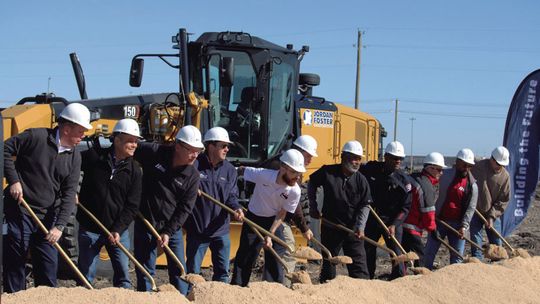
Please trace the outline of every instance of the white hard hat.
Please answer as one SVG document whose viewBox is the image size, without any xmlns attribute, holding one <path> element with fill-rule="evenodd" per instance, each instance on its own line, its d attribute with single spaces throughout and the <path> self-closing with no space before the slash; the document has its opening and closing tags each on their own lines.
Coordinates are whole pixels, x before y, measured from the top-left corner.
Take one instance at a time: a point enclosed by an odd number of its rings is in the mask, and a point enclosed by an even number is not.
<svg viewBox="0 0 540 304">
<path fill-rule="evenodd" d="M 473 165 L 475 164 L 474 159 L 474 154 L 472 150 L 467 148 L 464 148 L 459 151 L 456 157 L 467 163 Z"/>
<path fill-rule="evenodd" d="M 202 149 L 205 147 L 204 146 L 201 139 L 201 134 L 199 130 L 194 126 L 190 125 L 186 125 L 180 129 L 176 136 L 176 139 L 193 147 Z"/>
<path fill-rule="evenodd" d="M 317 142 L 312 136 L 308 135 L 303 135 L 299 137 L 292 143 L 296 146 L 300 148 L 309 154 L 314 157 L 318 156 L 316 152 L 317 148 Z"/>
<path fill-rule="evenodd" d="M 393 141 L 386 145 L 385 152 L 386 153 L 390 154 L 394 156 L 403 158 L 405 157 L 405 153 L 404 146 L 398 141 Z"/>
<path fill-rule="evenodd" d="M 423 161 L 423 164 L 429 164 L 439 166 L 443 168 L 446 168 L 446 166 L 444 162 L 444 158 L 442 154 L 437 152 L 432 152 L 425 156 L 425 157 Z"/>
<path fill-rule="evenodd" d="M 499 146 L 492 151 L 491 155 L 498 164 L 502 166 L 507 166 L 509 163 L 509 153 L 508 149 L 503 146 Z"/>
<path fill-rule="evenodd" d="M 358 156 L 363 156 L 363 148 L 360 142 L 356 141 L 357 140 L 353 140 L 345 143 L 342 149 L 342 152 L 348 152 L 354 154 Z"/>
<path fill-rule="evenodd" d="M 204 142 L 213 141 L 218 141 L 222 142 L 231 143 L 227 130 L 221 127 L 213 127 L 206 132 L 204 136 Z"/>
<path fill-rule="evenodd" d="M 79 125 L 87 129 L 92 129 L 92 125 L 90 123 L 90 113 L 87 107 L 79 103 L 70 103 L 65 107 L 59 115 L 59 117 Z"/>
<path fill-rule="evenodd" d="M 129 118 L 125 118 L 118 121 L 115 126 L 113 130 L 113 133 L 123 133 L 127 134 L 141 138 L 140 133 L 140 131 L 138 123 L 134 120 Z"/>
<path fill-rule="evenodd" d="M 290 149 L 286 151 L 281 155 L 280 160 L 282 162 L 288 166 L 292 169 L 297 172 L 302 173 L 306 172 L 306 170 L 304 166 L 304 158 L 301 152 L 295 149 Z"/>
</svg>

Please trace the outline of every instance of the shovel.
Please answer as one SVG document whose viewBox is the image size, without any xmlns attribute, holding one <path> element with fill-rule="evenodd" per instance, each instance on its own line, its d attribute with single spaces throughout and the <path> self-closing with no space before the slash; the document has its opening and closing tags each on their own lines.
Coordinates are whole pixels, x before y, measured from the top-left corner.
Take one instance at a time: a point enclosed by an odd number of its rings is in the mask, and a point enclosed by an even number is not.
<svg viewBox="0 0 540 304">
<path fill-rule="evenodd" d="M 276 236 L 272 233 L 258 225 L 252 221 L 244 217 L 244 222 L 260 231 L 260 232 L 269 237 L 274 241 L 282 246 L 294 256 L 301 259 L 312 260 L 322 260 L 322 255 L 313 249 L 309 247 L 300 247 L 296 249 L 293 249 L 289 246 L 282 240 Z M 200 191 L 201 195 L 219 206 L 234 216 L 236 212 L 226 205 L 204 192 Z"/>
<path fill-rule="evenodd" d="M 531 258 L 531 256 L 526 250 L 519 248 L 517 250 L 513 248 L 505 238 L 492 226 L 488 228 L 497 235 L 510 250 L 512 254 L 512 256 L 519 256 L 523 258 Z M 486 227 L 488 226 L 488 222 L 486 218 L 476 209 L 475 208 L 475 212 L 478 217 L 482 220 Z"/>
<path fill-rule="evenodd" d="M 491 259 L 492 261 L 496 261 L 508 258 L 507 254 L 498 254 L 498 252 L 505 252 L 504 249 L 499 251 L 493 250 L 483 250 L 481 246 L 471 240 L 471 239 L 464 236 L 463 238 L 468 242 L 470 243 L 470 245 L 481 251 L 483 251 L 487 258 Z M 441 224 L 454 233 L 455 235 L 460 236 L 459 232 L 443 220 L 437 219 L 437 222 Z"/>
<path fill-rule="evenodd" d="M 85 286 L 85 287 L 89 289 L 93 289 L 92 285 L 91 285 L 86 278 L 80 271 L 70 258 L 65 252 L 59 244 L 56 241 L 53 245 L 76 274 L 81 281 Z M 48 230 L 39 219 L 31 208 L 27 203 L 23 197 L 21 203 L 25 209 L 29 212 L 32 218 L 36 223 L 44 234 L 46 235 L 50 232 Z"/>
<path fill-rule="evenodd" d="M 311 239 L 316 245 L 320 247 L 327 257 L 327 260 L 331 262 L 333 264 L 352 264 L 352 258 L 348 256 L 332 256 L 331 252 L 318 240 L 316 238 L 312 237 Z"/>
<path fill-rule="evenodd" d="M 168 257 L 172 258 L 175 263 L 180 269 L 181 273 L 180 274 L 180 278 L 185 281 L 193 285 L 198 283 L 205 282 L 205 279 L 201 276 L 197 274 L 189 274 L 185 275 L 185 271 L 184 267 L 179 259 L 170 248 L 167 244 L 163 248 Z M 139 212 L 137 215 L 154 237 L 159 241 L 161 241 L 161 237 L 151 223 Z"/>
<path fill-rule="evenodd" d="M 263 247 L 270 252 L 274 257 L 283 267 L 286 273 L 285 276 L 291 280 L 291 283 L 298 283 L 311 285 L 312 283 L 308 273 L 304 271 L 298 272 L 289 272 L 288 268 L 285 262 L 279 255 L 273 247 Z M 251 226 L 250 227 L 253 231 L 260 239 L 264 243 L 265 242 L 264 237 L 255 227 Z"/>
<path fill-rule="evenodd" d="M 411 260 L 408 256 L 403 254 L 399 256 L 392 250 L 389 248 L 380 244 L 377 242 L 363 235 L 362 239 L 367 242 L 374 246 L 375 246 L 389 253 L 393 262 L 397 262 L 398 263 L 411 261 Z M 352 230 L 342 225 L 334 223 L 324 218 L 321 218 L 323 224 L 336 228 L 349 233 L 353 235 L 357 234 Z"/>
<path fill-rule="evenodd" d="M 154 280 L 148 272 L 135 258 L 124 245 L 117 241 L 116 245 L 135 265 L 150 281 L 152 290 L 157 293 L 158 289 Z M 112 237 L 111 233 L 90 211 L 79 202 L 77 202 L 78 207 L 86 213 L 100 228 L 108 237 Z"/>
<path fill-rule="evenodd" d="M 412 265 L 412 261 L 417 260 L 419 259 L 418 255 L 414 252 L 406 252 L 400 243 L 395 237 L 394 235 L 390 234 L 390 232 L 387 226 L 386 225 L 371 206 L 369 204 L 368 206 L 371 212 L 385 231 L 386 233 L 398 247 L 404 254 L 408 257 Z M 413 265 L 410 266 L 413 267 Z"/>
</svg>

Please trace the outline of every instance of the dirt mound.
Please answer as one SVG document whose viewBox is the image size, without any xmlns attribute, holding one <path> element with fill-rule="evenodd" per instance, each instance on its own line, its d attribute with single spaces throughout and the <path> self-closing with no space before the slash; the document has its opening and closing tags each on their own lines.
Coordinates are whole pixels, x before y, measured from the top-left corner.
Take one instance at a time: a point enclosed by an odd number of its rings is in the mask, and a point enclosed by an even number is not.
<svg viewBox="0 0 540 304">
<path fill-rule="evenodd" d="M 390 282 L 375 280 L 357 280 L 343 276 L 339 276 L 334 280 L 326 284 L 318 285 L 295 285 L 294 290 L 288 289 L 281 284 L 257 282 L 250 284 L 250 288 L 243 288 L 215 283 L 204 283 L 194 288 L 195 303 L 270 303 L 274 304 L 307 303 L 424 303 L 491 303 L 532 303 L 537 302 L 538 298 L 537 292 L 540 287 L 540 258 L 536 257 L 532 259 L 515 258 L 499 264 L 458 264 L 449 266 L 425 276 L 409 276 Z"/>
<path fill-rule="evenodd" d="M 171 304 L 191 303 L 176 290 L 172 291 L 148 292 L 140 292 L 119 288 L 109 288 L 89 290 L 82 287 L 65 288 L 65 287 L 54 288 L 46 287 L 37 287 L 11 294 L 2 294 L 2 303 L 7 304 L 19 304 L 23 303 L 28 304 L 55 304 L 59 303 L 80 304 L 110 303 L 119 304 L 146 304 L 150 303 Z"/>
<path fill-rule="evenodd" d="M 292 290 L 278 283 L 254 282 L 247 288 L 216 282 L 197 283 L 192 292 L 193 303 L 208 304 L 230 303 L 241 304 L 271 303 L 275 304 L 306 303 L 398 303 L 402 304 L 411 303 L 417 304 L 426 303 L 537 303 L 540 286 L 540 257 L 525 259 L 518 257 L 495 264 L 454 264 L 424 276 L 408 276 L 389 282 L 377 280 L 361 280 L 340 276 L 326 284 L 318 285 L 295 284 Z M 68 303 L 72 304 L 95 303 L 135 304 L 140 303 L 189 303 L 187 299 L 177 292 L 142 293 L 116 288 L 108 288 L 90 291 L 83 288 L 56 288 L 38 287 L 14 294 L 2 294 L 3 304 L 27 303 L 31 304 Z"/>
</svg>

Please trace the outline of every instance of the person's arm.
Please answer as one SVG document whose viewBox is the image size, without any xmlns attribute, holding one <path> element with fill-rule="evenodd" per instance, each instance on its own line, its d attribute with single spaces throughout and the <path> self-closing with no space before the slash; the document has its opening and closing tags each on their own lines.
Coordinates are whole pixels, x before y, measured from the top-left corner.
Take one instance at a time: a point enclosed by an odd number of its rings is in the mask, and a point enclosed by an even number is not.
<svg viewBox="0 0 540 304">
<path fill-rule="evenodd" d="M 318 170 L 311 174 L 310 179 L 308 183 L 307 193 L 309 204 L 309 216 L 315 219 L 319 219 L 322 215 L 318 209 L 317 198 L 317 188 L 322 185 L 323 171 L 324 166 Z"/>
<path fill-rule="evenodd" d="M 199 172 L 195 169 L 188 186 L 185 192 L 182 197 L 177 197 L 176 207 L 171 217 L 162 230 L 162 234 L 172 235 L 182 227 L 189 216 L 192 212 L 194 206 L 198 195 L 199 183 Z"/>
<path fill-rule="evenodd" d="M 477 205 L 478 193 L 478 188 L 476 183 L 473 183 L 471 187 L 472 191 L 471 196 L 468 207 L 463 217 L 460 231 L 465 231 L 469 229 L 470 222 L 475 213 L 476 205 Z"/>
<path fill-rule="evenodd" d="M 269 230 L 270 233 L 274 234 L 278 227 L 282 224 L 285 217 L 287 213 L 287 210 L 283 209 L 281 209 L 276 216 Z M 272 240 L 269 236 L 265 236 L 265 246 L 270 247 L 272 247 Z"/>
<path fill-rule="evenodd" d="M 142 170 L 133 160 L 130 164 L 133 170 L 127 195 L 124 202 L 124 205 L 121 212 L 119 212 L 119 216 L 115 219 L 113 224 L 111 228 L 111 232 L 115 232 L 121 234 L 131 223 L 134 219 L 139 209 L 140 204 L 141 200 L 142 188 Z"/>
<path fill-rule="evenodd" d="M 354 220 L 355 218 L 354 229 L 355 232 L 358 237 L 363 237 L 369 214 L 369 206 L 372 202 L 372 200 L 369 186 L 366 179 L 363 175 L 359 175 L 357 182 L 358 190 L 357 188 L 357 193 L 359 197 L 359 202 L 355 209 Z"/>
<path fill-rule="evenodd" d="M 67 178 L 61 183 L 60 188 L 60 193 L 62 194 L 61 201 L 60 205 L 58 207 L 58 211 L 56 223 L 57 226 L 66 226 L 69 219 L 74 210 L 76 202 L 76 194 L 79 184 L 81 165 L 81 157 L 79 151 L 73 151 L 72 162 L 72 170 Z"/>
<path fill-rule="evenodd" d="M 507 174 L 496 199 L 493 200 L 492 205 L 490 209 L 487 214 L 490 219 L 494 220 L 500 217 L 504 212 L 509 202 L 510 198 L 510 180 Z"/>
<path fill-rule="evenodd" d="M 403 181 L 404 185 L 404 194 L 402 198 L 400 209 L 400 211 L 397 215 L 393 220 L 391 226 L 395 227 L 401 225 L 405 220 L 408 214 L 411 207 L 412 201 L 412 187 L 413 187 L 410 181 L 405 180 Z"/>
<path fill-rule="evenodd" d="M 228 194 L 224 203 L 233 210 L 235 211 L 235 217 L 234 215 L 235 220 L 239 221 L 243 221 L 244 214 L 242 210 L 242 206 L 238 203 L 238 196 L 237 177 L 237 173 L 235 169 L 231 165 L 229 175 L 229 180 L 233 182 L 227 184 L 228 188 L 224 190 L 226 194 Z"/>
<path fill-rule="evenodd" d="M 13 156 L 16 156 L 20 153 L 24 153 L 26 147 L 32 140 L 32 129 L 29 129 L 15 136 L 8 138 L 4 143 L 4 174 L 7 182 L 10 188 L 9 191 L 12 198 L 20 202 L 23 197 L 23 190 L 20 181 L 18 173 L 15 167 L 15 161 L 13 160 Z"/>
</svg>

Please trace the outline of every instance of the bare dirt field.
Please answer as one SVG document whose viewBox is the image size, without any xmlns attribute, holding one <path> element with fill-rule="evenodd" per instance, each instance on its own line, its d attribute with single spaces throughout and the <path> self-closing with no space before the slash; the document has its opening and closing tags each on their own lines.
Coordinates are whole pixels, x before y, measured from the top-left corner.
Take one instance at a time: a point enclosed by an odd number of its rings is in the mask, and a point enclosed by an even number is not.
<svg viewBox="0 0 540 304">
<path fill-rule="evenodd" d="M 261 282 L 259 270 L 255 269 L 249 289 L 213 282 L 198 284 L 194 289 L 191 299 L 196 303 L 322 303 L 482 303 L 539 303 L 538 292 L 540 285 L 540 203 L 538 198 L 530 208 L 528 216 L 519 228 L 508 239 L 512 246 L 525 249 L 535 257 L 531 259 L 516 258 L 496 263 L 448 265 L 448 252 L 441 247 L 436 261 L 439 270 L 427 275 L 410 275 L 390 282 L 386 280 L 390 270 L 390 264 L 386 255 L 381 255 L 378 261 L 377 280 L 355 280 L 341 275 L 328 284 L 318 285 L 319 264 L 309 263 L 299 267 L 304 269 L 309 273 L 314 285 L 303 285 L 295 284 L 292 289 L 280 284 Z M 11 295 L 2 294 L 2 303 L 95 303 L 188 303 L 187 299 L 169 287 L 157 293 L 141 293 L 113 288 L 109 278 L 99 277 L 94 284 L 98 290 L 91 291 L 75 285 L 72 280 L 60 280 L 60 288 L 34 288 Z M 155 279 L 158 286 L 167 284 L 167 271 L 159 269 Z M 211 269 L 205 269 L 202 275 L 209 279 L 211 275 Z M 338 266 L 338 273 L 346 276 L 346 268 Z"/>
</svg>

